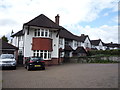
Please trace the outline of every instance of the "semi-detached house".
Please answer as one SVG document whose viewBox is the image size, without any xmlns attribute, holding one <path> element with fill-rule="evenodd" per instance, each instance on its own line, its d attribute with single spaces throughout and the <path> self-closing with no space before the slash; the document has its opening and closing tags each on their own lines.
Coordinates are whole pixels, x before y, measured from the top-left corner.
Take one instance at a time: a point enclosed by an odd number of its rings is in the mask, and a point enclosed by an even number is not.
<svg viewBox="0 0 120 90">
<path fill-rule="evenodd" d="M 59 16 L 58 14 L 55 18 L 55 22 L 54 22 L 43 14 L 41 14 L 28 22 L 24 24 L 23 25 L 23 29 L 16 33 L 12 35 L 13 39 L 12 40 L 12 44 L 19 48 L 19 54 L 21 54 L 24 56 L 24 60 L 25 59 L 31 56 L 38 56 L 42 57 L 47 65 L 50 64 L 58 64 L 62 62 L 64 57 L 72 57 L 74 54 L 75 56 L 77 51 L 77 53 L 81 53 L 77 55 L 86 55 L 86 51 L 90 49 L 91 48 L 91 44 L 90 40 L 88 36 L 83 34 L 81 36 L 77 36 L 73 34 L 63 27 L 59 25 Z"/>
</svg>

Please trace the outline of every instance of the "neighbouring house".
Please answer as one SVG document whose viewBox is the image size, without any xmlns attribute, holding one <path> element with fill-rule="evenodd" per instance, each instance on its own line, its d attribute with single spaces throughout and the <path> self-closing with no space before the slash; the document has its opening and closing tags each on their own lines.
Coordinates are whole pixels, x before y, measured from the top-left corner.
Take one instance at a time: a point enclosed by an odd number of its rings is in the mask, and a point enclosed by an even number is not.
<svg viewBox="0 0 120 90">
<path fill-rule="evenodd" d="M 86 50 L 82 47 L 78 47 L 77 48 L 75 51 L 74 49 L 73 56 L 86 56 L 87 54 Z"/>
<path fill-rule="evenodd" d="M 14 54 L 14 55 L 17 60 L 18 54 L 18 48 L 7 42 L 1 39 L 0 40 L 0 51 L 1 53 L 0 54 Z"/>
<path fill-rule="evenodd" d="M 116 49 L 120 49 L 120 44 L 115 43 L 111 42 L 112 43 L 105 43 L 106 48 L 107 50 Z"/>
<path fill-rule="evenodd" d="M 23 43 L 24 39 L 24 34 L 23 30 L 21 30 L 16 33 L 10 36 L 13 37 L 12 41 L 12 45 L 13 45 L 19 48 L 18 53 L 19 55 L 23 55 L 24 45 L 23 46 L 24 41 Z"/>
<path fill-rule="evenodd" d="M 53 64 L 58 64 L 62 62 L 64 57 L 71 57 L 76 54 L 76 55 L 81 56 L 85 55 L 87 53 L 84 51 L 90 50 L 91 46 L 91 43 L 89 38 L 88 35 L 86 35 L 82 34 L 81 36 L 77 36 L 73 34 L 63 27 L 59 25 L 59 15 L 55 16 L 55 22 L 54 22 L 43 14 L 41 14 L 28 22 L 24 24 L 23 25 L 23 29 L 16 33 L 12 34 L 13 39 L 12 40 L 12 44 L 19 48 L 19 54 L 23 55 L 24 56 L 24 60 L 27 58 L 31 56 L 38 56 L 42 57 L 45 61 L 46 65 Z M 75 53 L 78 52 L 78 54 Z"/>
<path fill-rule="evenodd" d="M 91 43 L 89 38 L 88 35 L 86 35 L 82 34 L 81 36 L 77 36 L 68 31 L 68 30 L 64 28 L 60 30 L 59 35 L 59 48 L 61 52 L 60 53 L 61 56 L 59 57 L 71 57 L 75 54 L 74 51 L 75 53 L 76 49 L 79 54 L 76 55 L 79 56 L 83 55 L 83 54 L 84 53 L 84 56 L 85 54 L 86 56 L 86 51 L 90 49 L 91 47 Z M 82 49 L 84 49 L 85 52 L 84 52 L 79 51 L 81 50 L 80 48 L 78 51 L 78 47 L 82 47 Z"/>
<path fill-rule="evenodd" d="M 90 49 L 95 50 L 106 50 L 106 46 L 104 44 L 101 39 L 97 39 L 99 40 L 91 40 L 92 48 Z"/>
<path fill-rule="evenodd" d="M 92 47 L 90 39 L 88 35 L 81 34 L 80 39 L 79 37 L 81 46 L 83 46 L 87 52 L 88 51 L 92 48 L 90 47 Z"/>
</svg>

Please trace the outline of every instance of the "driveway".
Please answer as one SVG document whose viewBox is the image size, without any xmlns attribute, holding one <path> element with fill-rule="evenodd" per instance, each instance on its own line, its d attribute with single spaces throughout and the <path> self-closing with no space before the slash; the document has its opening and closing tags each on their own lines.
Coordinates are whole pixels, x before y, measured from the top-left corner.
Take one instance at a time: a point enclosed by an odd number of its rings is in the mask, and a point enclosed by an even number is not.
<svg viewBox="0 0 120 90">
<path fill-rule="evenodd" d="M 17 67 L 17 70 L 3 70 L 3 88 L 117 88 L 118 86 L 118 64 L 64 64 L 62 65 L 52 66 L 46 67 L 46 70 L 28 71 L 22 67 Z"/>
</svg>

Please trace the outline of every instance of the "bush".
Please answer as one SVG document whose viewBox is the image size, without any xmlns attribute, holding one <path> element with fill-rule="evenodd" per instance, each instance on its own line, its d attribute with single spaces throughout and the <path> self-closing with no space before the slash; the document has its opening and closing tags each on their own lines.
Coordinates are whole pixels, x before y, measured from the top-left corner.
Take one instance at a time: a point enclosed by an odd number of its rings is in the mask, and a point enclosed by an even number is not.
<svg viewBox="0 0 120 90">
<path fill-rule="evenodd" d="M 108 55 L 112 56 L 110 55 L 120 56 L 120 50 L 118 49 L 114 50 L 92 50 L 88 52 L 89 57 L 90 56 L 97 55 Z"/>
</svg>

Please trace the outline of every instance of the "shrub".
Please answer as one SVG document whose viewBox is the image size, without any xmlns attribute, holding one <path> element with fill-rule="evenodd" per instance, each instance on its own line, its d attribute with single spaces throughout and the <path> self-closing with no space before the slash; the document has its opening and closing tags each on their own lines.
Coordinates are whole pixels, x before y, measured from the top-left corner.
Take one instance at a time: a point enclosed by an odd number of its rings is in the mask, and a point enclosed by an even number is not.
<svg viewBox="0 0 120 90">
<path fill-rule="evenodd" d="M 92 50 L 88 52 L 89 57 L 90 56 L 95 55 L 111 55 L 120 56 L 120 50 L 118 49 L 114 50 Z"/>
</svg>

